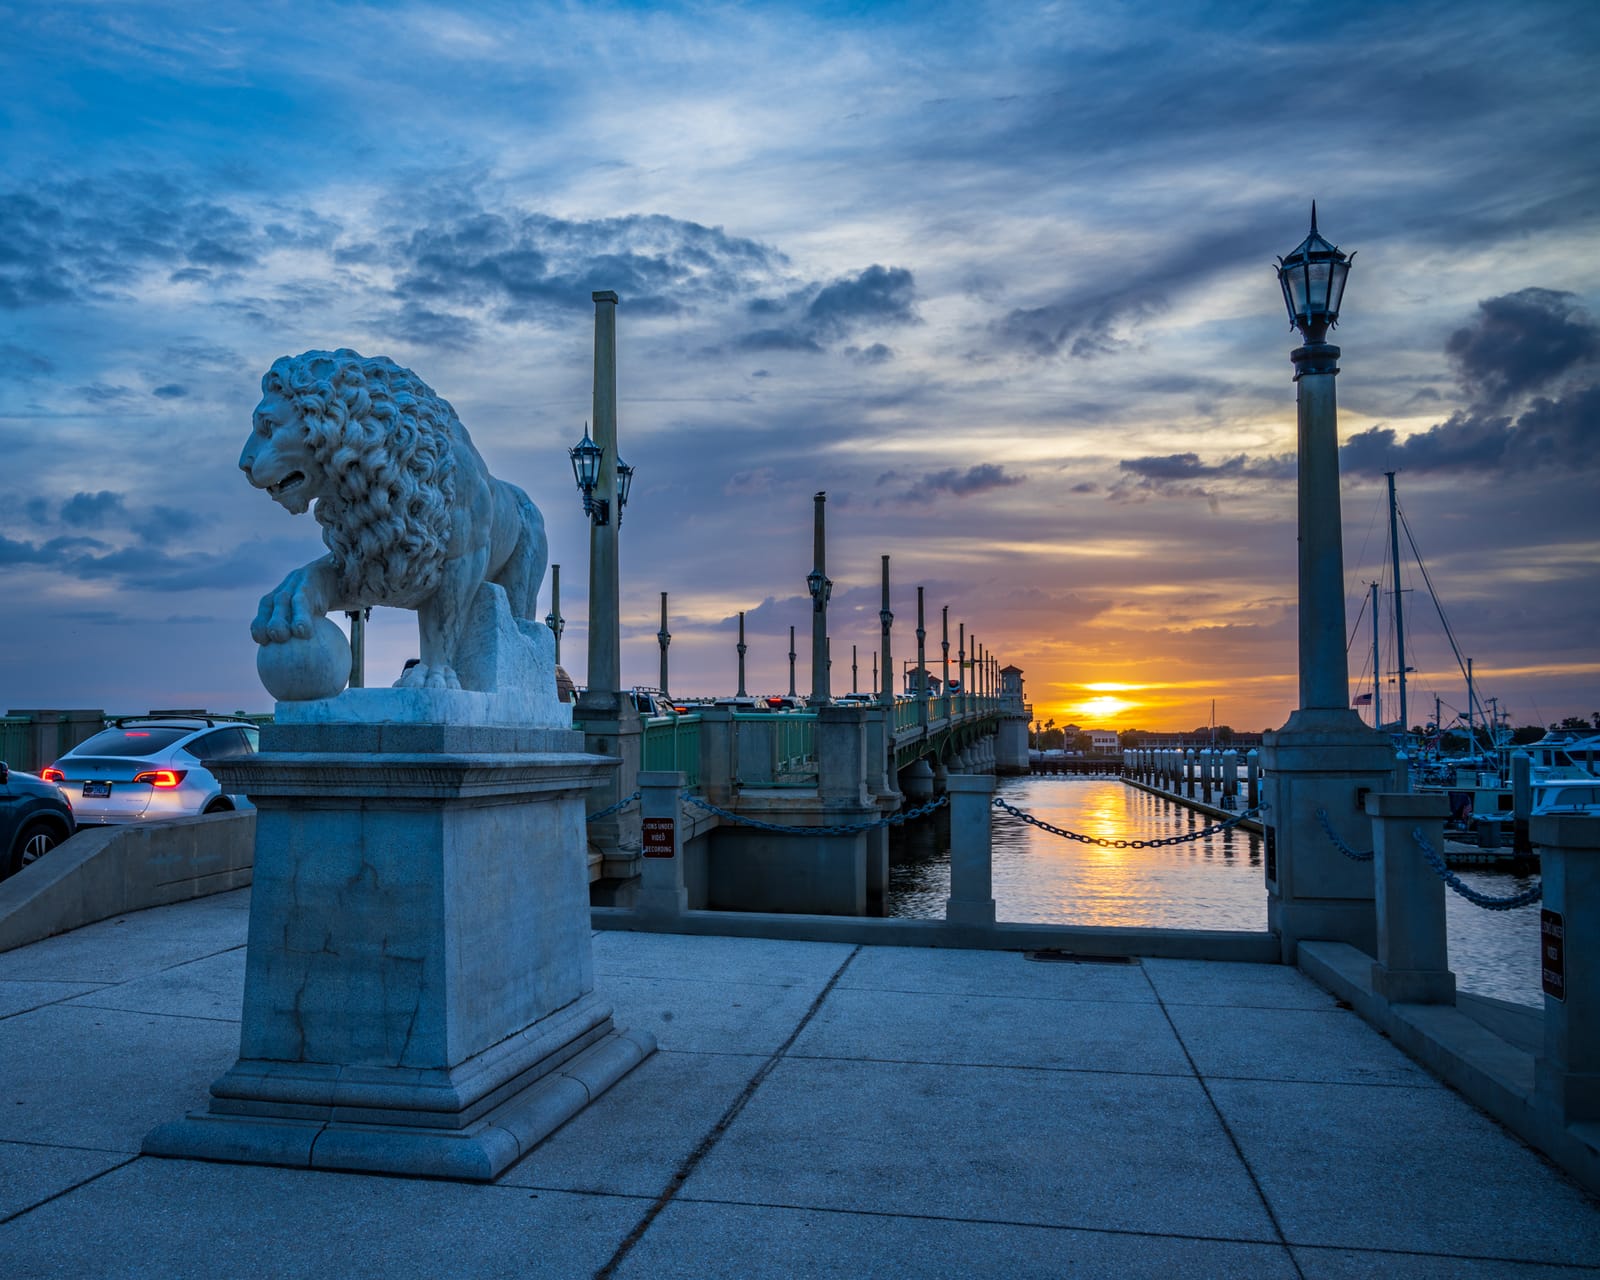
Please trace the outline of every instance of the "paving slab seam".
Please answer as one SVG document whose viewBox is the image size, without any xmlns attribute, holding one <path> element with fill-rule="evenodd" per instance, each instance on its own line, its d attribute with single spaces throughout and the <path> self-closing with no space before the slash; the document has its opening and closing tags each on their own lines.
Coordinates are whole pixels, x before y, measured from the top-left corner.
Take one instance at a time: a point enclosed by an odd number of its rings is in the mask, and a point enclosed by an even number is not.
<svg viewBox="0 0 1600 1280">
<path fill-rule="evenodd" d="M 1382 1246 L 1292 1243 L 1288 1246 L 1291 1252 L 1371 1254 L 1389 1258 L 1434 1259 L 1454 1262 L 1495 1263 L 1523 1267 L 1557 1268 L 1583 1274 L 1593 1274 L 1600 1269 L 1600 1263 L 1567 1262 L 1525 1257 L 1514 1257 L 1496 1254 L 1468 1254 L 1452 1251 L 1431 1252 L 1416 1250 L 1386 1248 Z"/>
<path fill-rule="evenodd" d="M 78 992 L 76 996 L 72 995 L 63 995 L 53 999 L 47 999 L 39 1004 L 0 1015 L 0 1022 L 37 1011 L 41 1009 L 63 1004 L 83 996 L 97 994 L 106 987 L 102 987 L 94 991 Z M 62 985 L 83 985 L 62 983 Z M 105 984 L 111 986 L 120 984 Z"/>
<path fill-rule="evenodd" d="M 111 1167 L 93 1174 L 9 1215 L 0 1216 L 0 1225 L 8 1224 L 38 1209 L 72 1193 L 110 1174 L 126 1167 L 142 1158 L 135 1152 Z M 28 1144 L 32 1145 L 49 1145 L 47 1144 Z"/>
<path fill-rule="evenodd" d="M 52 1150 L 75 1151 L 111 1155 L 121 1154 L 136 1158 L 141 1153 L 125 1148 L 88 1145 L 79 1143 L 65 1143 L 36 1138 L 19 1139 L 15 1138 L 0 1138 L 0 1148 L 8 1146 L 23 1146 L 44 1147 Z"/>
<path fill-rule="evenodd" d="M 675 1203 L 717 1206 L 737 1209 L 746 1208 L 769 1209 L 855 1217 L 1066 1231 L 1112 1236 L 1213 1243 L 1275 1245 L 1286 1250 L 1291 1247 L 1286 1241 L 1260 1236 L 1238 1235 L 1211 1235 L 1090 1225 L 1067 1222 L 1046 1222 L 1000 1218 L 900 1212 L 760 1200 L 730 1200 L 690 1195 L 677 1195 Z"/>
<path fill-rule="evenodd" d="M 165 1010 L 131 1009 L 121 1006 L 113 1006 L 67 1001 L 58 1001 L 51 1004 L 62 1004 L 66 1007 L 88 1009 L 107 1012 L 114 1012 L 137 1016 L 159 1017 L 195 1021 L 221 1023 L 236 1026 L 241 1025 L 241 1019 L 179 1013 Z"/>
<path fill-rule="evenodd" d="M 863 947 L 857 944 L 850 950 L 783 1043 L 762 1064 L 718 1120 L 674 1172 L 666 1186 L 630 1233 L 622 1241 L 612 1256 L 595 1274 L 595 1280 L 609 1280 L 660 1215 L 673 1200 L 694 1170 L 708 1155 L 816 1015 Z"/>
<path fill-rule="evenodd" d="M 1062 1065 L 975 1062 L 947 1059 L 931 1060 L 875 1057 L 859 1054 L 829 1054 L 800 1052 L 792 1055 L 793 1059 L 814 1062 L 865 1063 L 887 1065 L 917 1065 L 938 1068 L 960 1067 L 964 1069 L 1140 1078 L 1188 1080 L 1194 1078 L 1191 1073 L 1175 1071 L 1120 1070 Z"/>
<path fill-rule="evenodd" d="M 1043 1003 L 1070 1003 L 1076 1005 L 1097 1004 L 1148 1007 L 1150 1002 L 1144 999 L 1122 1000 L 1096 996 L 1044 995 L 1025 993 L 999 992 L 992 993 L 980 992 L 937 991 L 881 986 L 843 985 L 840 990 L 867 993 L 934 997 L 955 1000 L 1010 1000 Z"/>
<path fill-rule="evenodd" d="M 1432 1092 L 1449 1088 L 1445 1083 L 1431 1077 L 1414 1080 L 1375 1080 L 1325 1079 L 1256 1075 L 1240 1075 L 1212 1072 L 1205 1077 L 1212 1080 L 1317 1087 L 1340 1086 L 1362 1088 L 1406 1089 Z"/>
<path fill-rule="evenodd" d="M 1207 1101 L 1241 1165 L 1244 1169 L 1277 1236 L 1276 1243 L 1282 1246 L 1296 1275 L 1304 1280 L 1304 1273 L 1290 1247 L 1281 1222 L 1243 1148 L 1217 1103 L 1204 1076 L 1200 1071 L 1178 1027 L 1148 972 L 1141 966 L 1157 1002 Z"/>
</svg>

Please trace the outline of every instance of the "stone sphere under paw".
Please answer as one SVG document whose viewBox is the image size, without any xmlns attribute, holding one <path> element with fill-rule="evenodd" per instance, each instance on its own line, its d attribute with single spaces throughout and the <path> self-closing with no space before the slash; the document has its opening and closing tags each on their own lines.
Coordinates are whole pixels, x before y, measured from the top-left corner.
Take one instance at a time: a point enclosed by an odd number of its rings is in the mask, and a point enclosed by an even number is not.
<svg viewBox="0 0 1600 1280">
<path fill-rule="evenodd" d="M 348 681 L 351 665 L 351 650 L 343 631 L 326 617 L 318 617 L 313 624 L 311 635 L 305 638 L 292 637 L 284 642 L 261 645 L 257 657 L 258 675 L 267 692 L 279 701 L 307 701 L 333 697 L 340 693 Z"/>
</svg>

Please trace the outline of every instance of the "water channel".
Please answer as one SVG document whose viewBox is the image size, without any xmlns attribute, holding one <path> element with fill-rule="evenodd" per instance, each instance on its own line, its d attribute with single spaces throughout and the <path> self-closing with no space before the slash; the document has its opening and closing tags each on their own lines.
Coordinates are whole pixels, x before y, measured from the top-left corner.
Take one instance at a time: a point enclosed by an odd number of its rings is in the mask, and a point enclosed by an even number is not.
<svg viewBox="0 0 1600 1280">
<path fill-rule="evenodd" d="M 1065 840 L 995 809 L 992 823 L 993 887 L 998 919 L 1011 922 L 1255 930 L 1266 929 L 1266 900 L 1259 836 L 1234 829 L 1183 843 L 1151 849 L 1117 849 Z M 1148 839 L 1198 831 L 1216 821 L 1116 780 L 1060 777 L 1001 778 L 996 796 L 1040 820 L 1074 832 L 1106 839 Z M 1446 891 L 1450 958 L 1459 989 L 1540 1007 L 1538 906 L 1505 912 L 1485 911 Z M 949 891 L 948 810 L 891 831 L 891 879 L 885 905 L 889 916 L 941 918 Z M 1481 892 L 1504 898 L 1530 886 L 1531 880 L 1496 871 L 1457 869 L 1460 879 Z"/>
</svg>

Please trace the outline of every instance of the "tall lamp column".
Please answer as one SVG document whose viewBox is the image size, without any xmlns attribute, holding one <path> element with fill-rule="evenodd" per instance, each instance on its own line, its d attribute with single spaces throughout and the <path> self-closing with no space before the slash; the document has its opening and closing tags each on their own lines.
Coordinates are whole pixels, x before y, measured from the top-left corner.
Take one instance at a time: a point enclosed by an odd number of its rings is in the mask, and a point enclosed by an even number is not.
<svg viewBox="0 0 1600 1280">
<path fill-rule="evenodd" d="M 825 520 L 824 508 L 826 492 L 817 492 L 814 496 L 814 567 L 806 580 L 813 602 L 811 662 L 812 666 L 812 688 L 809 705 L 814 709 L 826 705 L 831 701 L 827 649 L 827 606 L 833 583 L 826 577 Z"/>
</svg>

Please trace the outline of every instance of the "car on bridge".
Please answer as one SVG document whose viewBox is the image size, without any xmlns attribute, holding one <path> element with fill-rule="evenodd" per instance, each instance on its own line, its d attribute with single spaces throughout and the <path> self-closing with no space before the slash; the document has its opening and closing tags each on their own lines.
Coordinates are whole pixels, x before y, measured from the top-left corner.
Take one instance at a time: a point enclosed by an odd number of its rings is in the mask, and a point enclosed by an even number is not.
<svg viewBox="0 0 1600 1280">
<path fill-rule="evenodd" d="M 73 810 L 61 788 L 34 775 L 12 769 L 0 761 L 0 879 L 13 875 L 40 858 L 72 835 L 76 828 Z"/>
<path fill-rule="evenodd" d="M 252 722 L 205 715 L 160 716 L 124 718 L 70 750 L 40 774 L 45 781 L 58 783 L 70 798 L 79 825 L 105 825 L 158 820 L 253 808 L 247 796 L 224 793 L 216 777 L 205 766 L 203 761 L 235 759 L 255 754 L 259 747 L 259 730 Z"/>
</svg>

